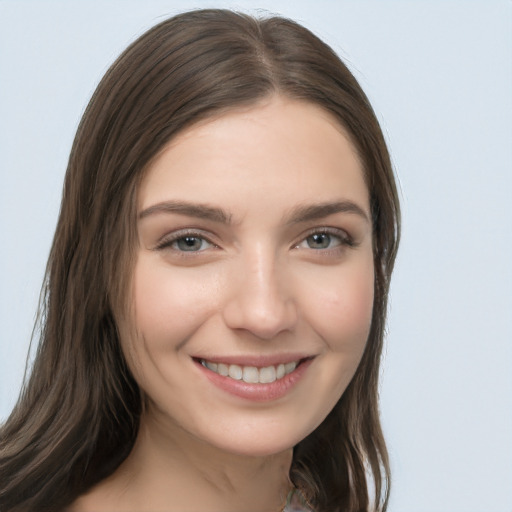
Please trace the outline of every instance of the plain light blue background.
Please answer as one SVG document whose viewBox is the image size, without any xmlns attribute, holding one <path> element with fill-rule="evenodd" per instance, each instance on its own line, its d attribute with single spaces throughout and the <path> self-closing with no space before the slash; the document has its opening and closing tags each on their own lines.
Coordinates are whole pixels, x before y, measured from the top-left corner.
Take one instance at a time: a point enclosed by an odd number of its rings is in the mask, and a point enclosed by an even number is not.
<svg viewBox="0 0 512 512">
<path fill-rule="evenodd" d="M 404 218 L 403 239 L 392 291 L 389 331 L 382 383 L 382 414 L 395 474 L 390 512 L 512 512 L 512 3 L 508 1 L 289 0 L 233 1 L 5 1 L 0 2 L 0 419 L 5 419 L 14 403 L 21 381 L 41 282 L 59 208 L 61 188 L 69 149 L 81 114 L 103 72 L 126 45 L 152 25 L 183 9 L 218 6 L 254 11 L 258 7 L 297 19 L 333 46 L 351 67 L 372 101 L 387 136 L 401 186 Z"/>
</svg>

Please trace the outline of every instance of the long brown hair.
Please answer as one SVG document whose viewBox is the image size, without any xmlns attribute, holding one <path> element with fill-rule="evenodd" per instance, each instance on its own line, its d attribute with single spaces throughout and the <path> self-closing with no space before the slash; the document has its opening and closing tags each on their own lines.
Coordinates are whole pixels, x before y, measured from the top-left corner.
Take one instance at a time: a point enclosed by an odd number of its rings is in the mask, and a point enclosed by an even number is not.
<svg viewBox="0 0 512 512">
<path fill-rule="evenodd" d="M 140 393 L 121 352 L 116 320 L 126 313 L 136 244 L 136 194 L 143 172 L 174 135 L 198 121 L 276 94 L 317 104 L 335 116 L 348 133 L 362 161 L 371 202 L 375 272 L 375 291 L 371 331 L 358 371 L 343 396 L 321 426 L 295 447 L 290 476 L 317 512 L 367 511 L 373 502 L 375 510 L 385 510 L 389 493 L 389 464 L 378 412 L 378 380 L 386 314 L 388 289 L 399 238 L 399 203 L 388 151 L 374 112 L 358 83 L 336 54 L 308 30 L 289 20 L 277 17 L 259 19 L 226 10 L 210 9 L 184 13 L 160 23 L 131 44 L 109 69 L 93 96 L 80 123 L 69 160 L 60 215 L 48 264 L 41 307 L 40 339 L 31 374 L 10 417 L 0 429 L 0 508 L 2 512 L 60 510 L 116 469 L 130 451 L 136 438 L 141 410 Z"/>
</svg>

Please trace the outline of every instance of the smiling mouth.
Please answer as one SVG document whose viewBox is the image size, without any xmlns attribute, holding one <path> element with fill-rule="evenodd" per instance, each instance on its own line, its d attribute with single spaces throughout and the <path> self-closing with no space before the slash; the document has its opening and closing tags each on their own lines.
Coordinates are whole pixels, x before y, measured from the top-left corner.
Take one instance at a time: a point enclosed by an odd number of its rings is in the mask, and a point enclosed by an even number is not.
<svg viewBox="0 0 512 512">
<path fill-rule="evenodd" d="M 283 363 L 277 365 L 264 367 L 244 366 L 233 364 L 216 363 L 203 359 L 199 359 L 199 362 L 206 368 L 219 375 L 247 383 L 254 384 L 269 384 L 281 379 L 292 372 L 303 362 L 310 358 L 305 358 L 293 362 Z"/>
</svg>

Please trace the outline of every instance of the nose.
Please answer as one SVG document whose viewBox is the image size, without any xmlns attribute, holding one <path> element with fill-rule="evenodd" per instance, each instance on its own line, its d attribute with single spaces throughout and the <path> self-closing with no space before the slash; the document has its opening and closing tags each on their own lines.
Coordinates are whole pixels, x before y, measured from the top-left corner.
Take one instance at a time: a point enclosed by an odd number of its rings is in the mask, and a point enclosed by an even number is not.
<svg viewBox="0 0 512 512">
<path fill-rule="evenodd" d="M 269 340 L 276 337 L 280 333 L 294 330 L 298 317 L 296 301 L 291 292 L 292 284 L 286 270 L 281 268 L 281 273 L 277 267 L 275 257 L 260 251 L 255 251 L 249 257 L 241 258 L 242 264 L 233 267 L 232 273 L 228 278 L 227 297 L 223 310 L 224 321 L 229 328 L 236 330 L 244 330 L 263 340 Z"/>
</svg>

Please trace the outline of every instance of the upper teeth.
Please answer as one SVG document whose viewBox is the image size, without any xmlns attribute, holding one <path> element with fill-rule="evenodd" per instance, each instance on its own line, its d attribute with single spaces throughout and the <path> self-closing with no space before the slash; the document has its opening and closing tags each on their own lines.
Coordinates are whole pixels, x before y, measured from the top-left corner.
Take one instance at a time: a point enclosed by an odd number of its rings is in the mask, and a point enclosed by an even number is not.
<svg viewBox="0 0 512 512">
<path fill-rule="evenodd" d="M 242 366 L 234 364 L 229 365 L 221 363 L 216 363 L 205 360 L 201 360 L 201 364 L 207 368 L 223 376 L 226 376 L 238 380 L 242 380 L 247 383 L 271 383 L 294 371 L 299 362 L 293 362 L 260 368 L 252 366 Z"/>
</svg>

